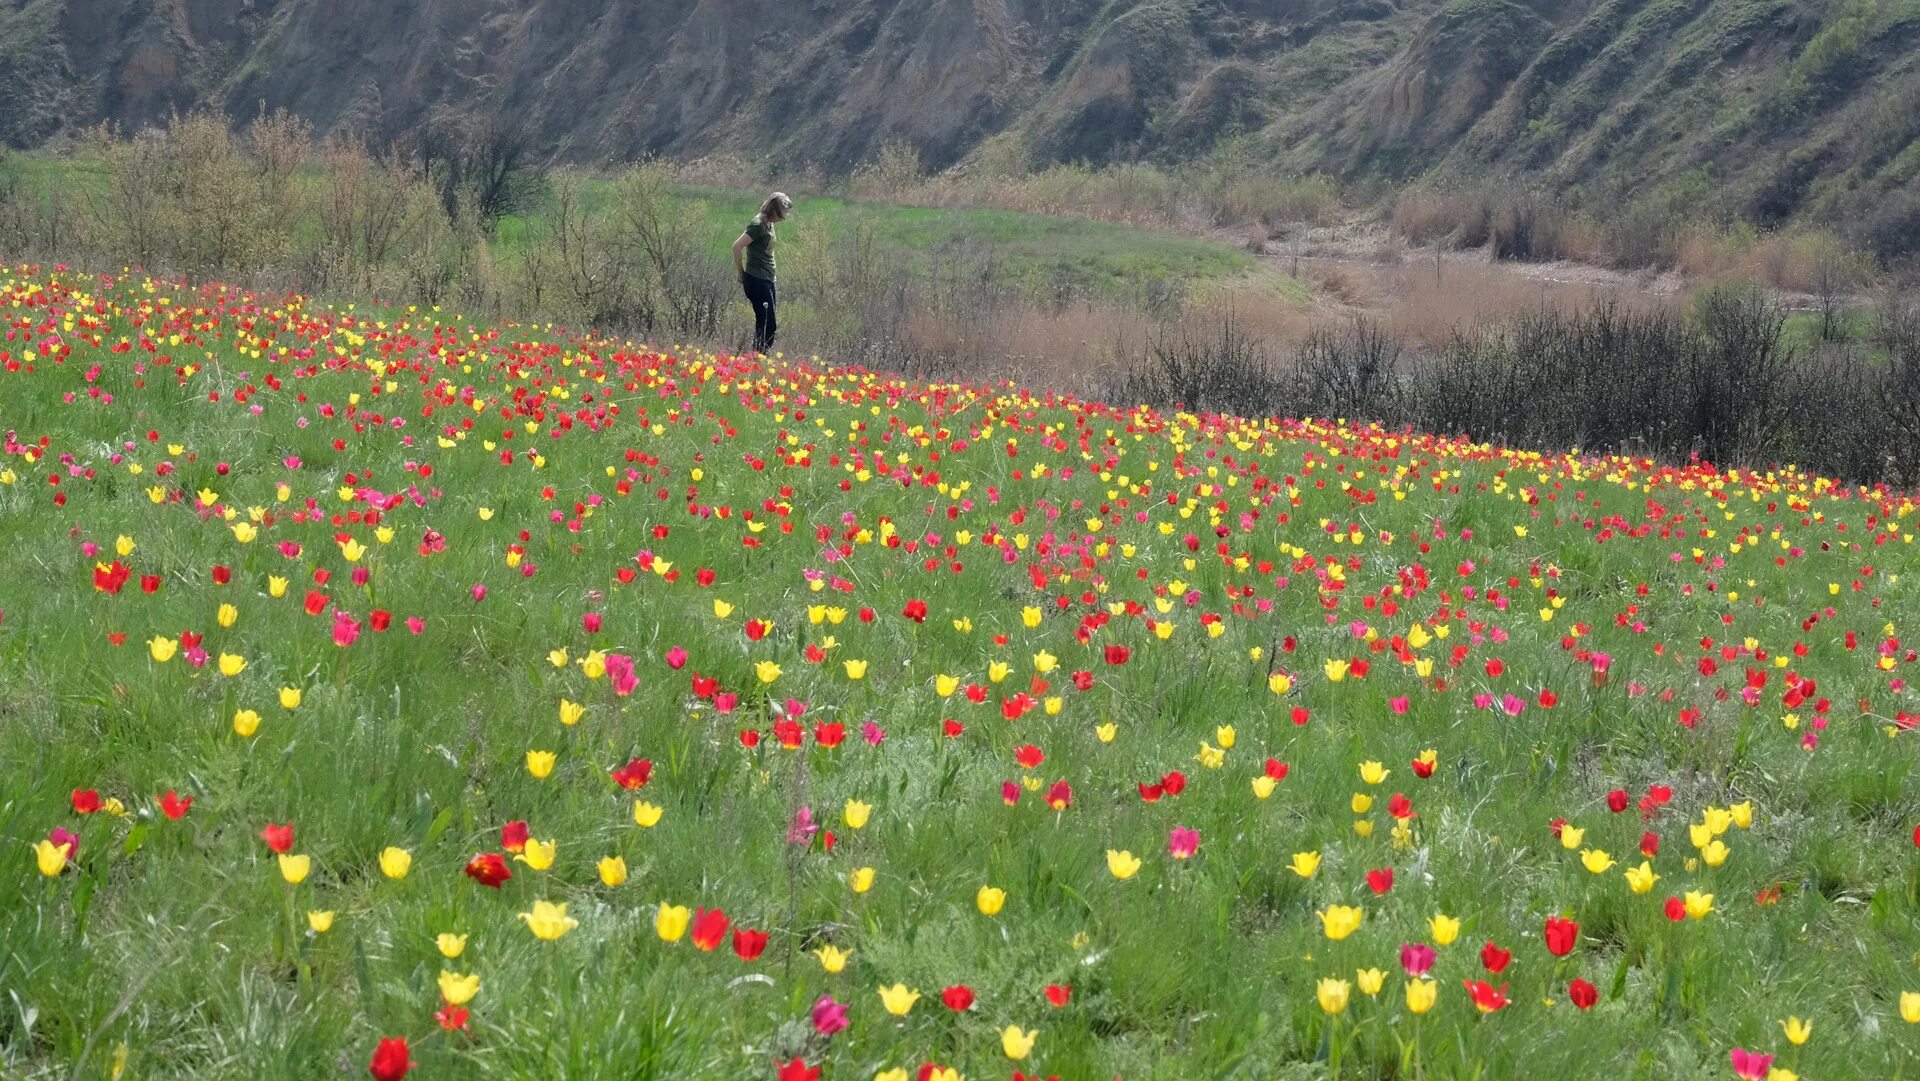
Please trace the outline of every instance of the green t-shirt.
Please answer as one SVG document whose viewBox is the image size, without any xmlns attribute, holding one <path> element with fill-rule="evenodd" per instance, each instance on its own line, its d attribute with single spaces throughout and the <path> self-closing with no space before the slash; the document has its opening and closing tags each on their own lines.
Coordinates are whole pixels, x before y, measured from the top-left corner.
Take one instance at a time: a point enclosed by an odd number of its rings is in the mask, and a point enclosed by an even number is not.
<svg viewBox="0 0 1920 1081">
<path fill-rule="evenodd" d="M 767 222 L 757 214 L 747 225 L 745 231 L 750 240 L 745 252 L 745 273 L 771 282 L 776 280 L 775 260 L 774 256 L 775 232 L 772 224 Z"/>
</svg>

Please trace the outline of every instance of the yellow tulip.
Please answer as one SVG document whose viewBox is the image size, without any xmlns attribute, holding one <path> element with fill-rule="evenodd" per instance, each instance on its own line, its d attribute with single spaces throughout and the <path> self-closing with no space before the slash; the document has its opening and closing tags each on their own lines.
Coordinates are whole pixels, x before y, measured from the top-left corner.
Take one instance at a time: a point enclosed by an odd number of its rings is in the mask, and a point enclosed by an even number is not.
<svg viewBox="0 0 1920 1081">
<path fill-rule="evenodd" d="M 862 660 L 847 660 L 843 662 L 843 669 L 850 680 L 860 680 L 865 677 L 868 667 L 868 661 Z"/>
<path fill-rule="evenodd" d="M 1096 726 L 1096 735 L 1101 743 L 1112 743 L 1117 734 L 1117 725 L 1110 722 Z"/>
<path fill-rule="evenodd" d="M 1708 867 L 1715 868 L 1723 865 L 1731 851 L 1724 842 L 1716 838 L 1701 850 L 1701 857 Z"/>
<path fill-rule="evenodd" d="M 1750 801 L 1745 801 L 1732 805 L 1728 810 L 1733 824 L 1743 830 L 1750 828 L 1752 824 L 1753 808 Z"/>
<path fill-rule="evenodd" d="M 871 866 L 855 868 L 849 875 L 850 886 L 855 894 L 863 894 L 871 889 L 875 879 L 875 871 Z"/>
<path fill-rule="evenodd" d="M 413 856 L 409 851 L 395 846 L 389 846 L 379 854 L 378 861 L 383 874 L 390 879 L 402 879 L 409 873 Z"/>
<path fill-rule="evenodd" d="M 897 983 L 889 987 L 880 987 L 878 993 L 886 1010 L 894 1016 L 906 1016 L 921 996 L 918 991 L 908 989 L 904 983 Z"/>
<path fill-rule="evenodd" d="M 586 707 L 563 698 L 559 704 L 559 719 L 562 724 L 570 727 L 578 723 L 583 717 L 586 711 Z"/>
<path fill-rule="evenodd" d="M 716 598 L 713 602 L 712 608 L 714 615 L 718 619 L 725 619 L 729 617 L 734 610 L 734 606 L 730 603 Z"/>
<path fill-rule="evenodd" d="M 1920 1024 L 1920 992 L 1904 991 L 1900 994 L 1899 1011 L 1904 1022 L 1911 1024 Z"/>
<path fill-rule="evenodd" d="M 1001 1030 L 1001 1042 L 1003 1050 L 1007 1057 L 1016 1061 L 1026 1058 L 1031 1052 L 1037 1037 L 1037 1030 L 1021 1030 L 1018 1026 L 1010 1025 Z"/>
<path fill-rule="evenodd" d="M 222 676 L 231 678 L 240 674 L 246 668 L 247 663 L 244 657 L 222 652 L 218 658 L 218 669 Z"/>
<path fill-rule="evenodd" d="M 1561 830 L 1560 839 L 1563 849 L 1570 851 L 1578 849 L 1583 841 L 1585 829 L 1563 824 Z"/>
<path fill-rule="evenodd" d="M 868 823 L 872 809 L 871 805 L 854 799 L 847 799 L 843 807 L 843 822 L 850 829 L 857 830 L 861 829 Z"/>
<path fill-rule="evenodd" d="M 436 948 L 446 959 L 453 959 L 459 957 L 463 951 L 467 942 L 468 936 L 464 934 L 447 933 L 443 932 L 436 936 Z"/>
<path fill-rule="evenodd" d="M 568 652 L 563 648 L 556 648 L 549 651 L 547 656 L 550 663 L 556 669 L 565 667 L 569 662 Z"/>
<path fill-rule="evenodd" d="M 288 587 L 289 581 L 285 576 L 268 576 L 268 588 L 270 596 L 276 598 L 283 597 Z"/>
<path fill-rule="evenodd" d="M 1350 800 L 1350 806 L 1353 813 L 1357 815 L 1367 813 L 1371 808 L 1373 801 L 1371 796 L 1364 793 L 1355 793 Z"/>
<path fill-rule="evenodd" d="M 1381 783 L 1390 775 L 1391 771 L 1383 766 L 1381 762 L 1373 760 L 1362 762 L 1360 769 L 1361 776 L 1364 782 L 1370 785 L 1376 785 Z"/>
<path fill-rule="evenodd" d="M 1112 876 L 1120 880 L 1127 880 L 1134 876 L 1142 865 L 1142 861 L 1127 851 L 1109 849 L 1106 853 L 1107 866 Z"/>
<path fill-rule="evenodd" d="M 1221 768 L 1224 763 L 1224 750 L 1215 748 L 1203 741 L 1194 759 L 1205 767 L 1214 769 Z"/>
<path fill-rule="evenodd" d="M 458 1006 L 466 1004 L 477 994 L 480 980 L 478 974 L 461 975 L 444 969 L 439 973 L 438 987 L 445 1002 L 451 1005 Z"/>
<path fill-rule="evenodd" d="M 643 828 L 653 828 L 662 818 L 664 811 L 662 807 L 643 801 L 636 801 L 633 810 L 634 823 Z"/>
<path fill-rule="evenodd" d="M 281 853 L 278 857 L 279 870 L 284 880 L 290 884 L 299 884 L 307 878 L 311 870 L 311 859 L 308 855 Z"/>
<path fill-rule="evenodd" d="M 1355 821 L 1353 828 L 1356 834 L 1363 838 L 1370 836 L 1374 827 L 1374 823 L 1370 820 L 1363 819 Z"/>
<path fill-rule="evenodd" d="M 557 842 L 552 839 L 543 841 L 531 838 L 526 841 L 523 852 L 515 856 L 516 860 L 523 863 L 537 871 L 546 871 L 552 867 L 557 853 Z"/>
<path fill-rule="evenodd" d="M 260 716 L 256 711 L 249 709 L 240 709 L 235 712 L 232 723 L 233 730 L 240 738 L 251 738 L 258 729 L 261 720 Z"/>
<path fill-rule="evenodd" d="M 619 856 L 609 856 L 601 859 L 598 863 L 598 870 L 601 881 L 609 888 L 620 886 L 628 880 L 628 870 L 623 858 Z"/>
<path fill-rule="evenodd" d="M 1405 989 L 1405 999 L 1409 1011 L 1417 1015 L 1425 1013 L 1432 1009 L 1437 997 L 1437 983 L 1430 979 L 1418 979 L 1407 982 Z"/>
<path fill-rule="evenodd" d="M 995 916 L 1003 909 L 1007 895 L 1004 890 L 996 887 L 988 886 L 982 886 L 976 894 L 976 907 L 984 915 L 990 917 Z"/>
<path fill-rule="evenodd" d="M 1339 682 L 1344 680 L 1349 669 L 1349 662 L 1345 660 L 1328 660 L 1324 665 L 1324 671 L 1327 679 L 1331 682 Z"/>
<path fill-rule="evenodd" d="M 1382 990 L 1386 976 L 1385 971 L 1377 968 L 1371 968 L 1356 971 L 1355 982 L 1360 990 L 1369 996 L 1375 996 Z"/>
<path fill-rule="evenodd" d="M 33 845 L 39 872 L 45 877 L 55 877 L 61 874 L 66 867 L 73 848 L 73 843 L 54 844 L 50 839 L 42 839 Z"/>
<path fill-rule="evenodd" d="M 1231 750 L 1237 741 L 1237 733 L 1234 727 L 1230 725 L 1216 727 L 1216 739 L 1222 750 Z"/>
<path fill-rule="evenodd" d="M 1274 778 L 1265 774 L 1252 778 L 1251 785 L 1253 792 L 1258 799 L 1264 800 L 1270 797 L 1277 787 L 1277 783 Z"/>
<path fill-rule="evenodd" d="M 1317 996 L 1319 1004 L 1325 1013 L 1333 1015 L 1343 1012 L 1347 1007 L 1351 986 L 1348 981 L 1332 978 L 1320 978 L 1317 984 Z"/>
<path fill-rule="evenodd" d="M 315 935 L 327 933 L 332 927 L 335 919 L 335 912 L 331 910 L 309 910 L 307 914 L 307 921 L 310 929 Z"/>
<path fill-rule="evenodd" d="M 684 936 L 690 923 L 691 913 L 688 907 L 661 902 L 657 909 L 655 925 L 658 937 L 665 942 L 676 942 Z"/>
<path fill-rule="evenodd" d="M 1593 874 L 1602 874 L 1616 864 L 1613 858 L 1602 850 L 1588 849 L 1581 852 L 1581 860 L 1586 869 Z"/>
<path fill-rule="evenodd" d="M 1462 928 L 1460 919 L 1437 913 L 1430 921 L 1429 926 L 1434 943 L 1438 946 L 1448 946 L 1456 940 Z"/>
<path fill-rule="evenodd" d="M 1651 892 L 1655 883 L 1659 880 L 1660 876 L 1652 870 L 1649 862 L 1644 860 L 1637 868 L 1630 868 L 1624 872 L 1626 878 L 1633 893 L 1643 895 Z"/>
<path fill-rule="evenodd" d="M 940 674 L 935 676 L 935 691 L 941 697 L 949 697 L 956 691 L 959 685 L 959 678 L 946 674 Z"/>
<path fill-rule="evenodd" d="M 778 663 L 768 660 L 763 660 L 756 663 L 755 668 L 755 673 L 760 682 L 764 684 L 770 684 L 777 680 L 783 672 Z"/>
<path fill-rule="evenodd" d="M 530 750 L 526 752 L 526 766 L 529 773 L 536 779 L 545 779 L 552 773 L 556 760 L 555 752 Z"/>
<path fill-rule="evenodd" d="M 1357 906 L 1331 905 L 1327 909 L 1316 913 L 1323 925 L 1324 933 L 1328 939 L 1336 941 L 1343 940 L 1359 928 L 1364 918 L 1364 910 Z"/>
<path fill-rule="evenodd" d="M 1302 878 L 1313 878 L 1321 862 L 1321 854 L 1317 851 L 1313 852 L 1299 852 L 1292 855 L 1291 862 L 1288 869 Z"/>
<path fill-rule="evenodd" d="M 605 654 L 597 650 L 593 650 L 580 660 L 582 674 L 590 680 L 597 680 L 605 676 L 606 666 Z"/>
<path fill-rule="evenodd" d="M 1276 695 L 1285 695 L 1290 691 L 1292 683 L 1290 677 L 1284 672 L 1274 672 L 1268 678 L 1268 685 L 1271 692 Z"/>
<path fill-rule="evenodd" d="M 536 937 L 545 941 L 557 940 L 578 926 L 578 921 L 566 915 L 566 903 L 557 904 L 542 900 L 535 900 L 531 911 L 518 914 Z"/>
<path fill-rule="evenodd" d="M 1780 1022 L 1786 1036 L 1790 1043 L 1796 1046 L 1805 1044 L 1812 1034 L 1812 1022 L 1791 1016 Z"/>
<path fill-rule="evenodd" d="M 816 948 L 813 952 L 818 959 L 823 969 L 829 974 L 837 974 L 843 971 L 851 955 L 851 951 L 845 951 L 829 944 Z"/>
<path fill-rule="evenodd" d="M 166 663 L 176 654 L 178 647 L 177 640 L 157 635 L 148 642 L 150 656 L 155 663 Z"/>
<path fill-rule="evenodd" d="M 1692 919 L 1697 920 L 1702 919 L 1713 910 L 1714 894 L 1695 891 L 1688 891 L 1684 896 L 1683 901 L 1686 913 Z"/>
<path fill-rule="evenodd" d="M 298 688 L 282 687 L 278 693 L 278 700 L 283 709 L 291 711 L 298 708 L 301 704 L 303 697 L 303 691 Z"/>
</svg>

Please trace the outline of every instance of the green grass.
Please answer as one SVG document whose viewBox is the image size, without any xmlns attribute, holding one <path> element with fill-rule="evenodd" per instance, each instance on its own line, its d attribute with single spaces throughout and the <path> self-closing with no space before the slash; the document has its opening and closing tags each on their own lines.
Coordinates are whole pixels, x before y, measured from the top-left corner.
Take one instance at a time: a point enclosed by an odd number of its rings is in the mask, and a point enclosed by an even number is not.
<svg viewBox="0 0 1920 1081">
<path fill-rule="evenodd" d="M 1920 802 L 1914 783 L 1916 502 L 1803 477 L 1548 456 L 1331 425 L 1153 414 L 1008 387 L 923 386 L 876 374 L 647 349 L 447 316 L 373 316 L 159 282 L 0 272 L 0 433 L 0 840 L 0 1076 L 139 1078 L 360 1076 L 382 1037 L 408 1037 L 419 1078 L 768 1078 L 797 1055 L 835 1081 L 938 1061 L 979 1080 L 1022 1072 L 1073 1078 L 1726 1078 L 1730 1048 L 1760 1049 L 1809 1079 L 1913 1077 L 1920 1030 L 1901 1021 L 1900 993 L 1920 990 Z M 662 905 L 717 908 L 770 941 L 754 961 L 659 932 Z M 490 890 L 461 872 L 521 819 L 558 854 Z M 1464 990 L 1490 940 L 1511 951 L 1509 1007 L 1482 1017 Z M 1402 943 L 1434 943 L 1438 1005 L 1415 1017 L 1398 961 Z M 465 1032 L 437 1025 L 442 970 L 480 977 Z M 260 831 L 289 821 L 311 876 L 289 885 Z M 1330 1018 L 1315 1001 L 1318 980 L 1388 974 Z M 34 847 L 59 828 L 79 837 L 73 865 L 42 875 Z M 519 915 L 561 901 L 578 927 L 541 942 Z M 1660 835 L 1652 893 L 1628 888 L 1644 830 Z M 1554 958 L 1541 939 L 1549 915 L 1580 922 L 1571 954 Z M 827 1037 L 808 1021 L 822 995 L 849 1006 L 849 1027 Z M 1665 901 L 1695 890 L 1715 897 L 1705 918 L 1669 921 Z M 1718 819 L 1728 858 L 1709 866 L 1688 827 Z M 901 982 L 925 996 L 904 1019 L 886 1013 L 877 989 Z M 1357 932 L 1329 941 L 1316 912 L 1362 906 Z M 608 772 L 636 757 L 653 763 L 644 788 L 622 791 Z M 1670 803 L 1610 812 L 1610 789 L 1635 799 L 1667 785 Z M 803 702 L 801 749 L 781 749 L 775 727 Z M 1028 1059 L 1003 1054 L 1004 1026 L 1039 1033 Z M 119 801 L 123 813 L 73 811 L 76 789 Z M 837 837 L 788 840 L 798 809 Z M 1176 827 L 1199 832 L 1192 859 L 1168 853 Z M 1109 849 L 1143 862 L 1127 881 L 1108 872 Z M 1784 1040 L 1786 1016 L 1814 1021 L 1805 1047 Z M 195 799 L 177 822 L 157 808 L 169 790 Z M 412 853 L 404 878 L 382 872 L 386 847 Z M 976 1002 L 956 1015 L 939 992 L 964 983 Z M 615 653 L 634 663 L 630 689 L 601 667 Z M 812 952 L 831 943 L 852 957 L 834 974 Z M 1463 921 L 1457 941 L 1437 942 L 1435 913 Z M 1596 987 L 1592 1010 L 1569 1003 L 1574 977 Z M 609 887 L 596 866 L 616 855 L 630 877 Z M 440 933 L 469 936 L 457 960 L 437 951 Z M 1007 891 L 997 915 L 976 905 L 986 885 Z M 549 777 L 531 775 L 529 750 L 557 756 Z M 116 592 L 95 582 L 117 560 L 129 573 Z M 1287 868 L 1303 852 L 1323 859 L 1310 879 Z M 1144 800 L 1174 770 L 1184 790 Z M 1620 861 L 1590 874 L 1579 849 Z"/>
<path fill-rule="evenodd" d="M 877 249 L 912 274 L 927 274 L 930 258 L 989 257 L 995 281 L 1038 297 L 1077 295 L 1120 301 L 1137 301 L 1149 285 L 1204 290 L 1217 286 L 1251 287 L 1300 301 L 1310 296 L 1305 283 L 1266 268 L 1248 252 L 1219 241 L 1082 218 L 963 207 L 925 208 L 801 194 L 792 220 L 783 227 L 783 243 L 790 254 L 805 248 L 816 261 L 858 231 L 870 234 Z M 764 192 L 680 184 L 671 191 L 676 213 L 695 218 L 713 259 L 724 262 L 732 242 L 756 211 Z M 32 153 L 14 155 L 10 166 L 31 190 L 57 186 L 79 196 L 107 181 L 103 165 L 82 157 Z M 519 252 L 542 212 L 536 208 L 525 216 L 509 216 L 498 224 L 495 256 L 509 259 Z M 591 178 L 582 185 L 585 204 L 593 213 L 603 212 L 611 194 L 610 182 Z M 318 225 L 303 219 L 294 229 L 295 247 L 313 246 L 319 242 Z M 311 167 L 303 172 L 303 183 L 316 190 L 327 182 L 324 172 Z"/>
<path fill-rule="evenodd" d="M 792 219 L 781 227 L 784 234 L 824 247 L 859 230 L 869 230 L 877 247 L 893 251 L 917 272 L 920 257 L 968 248 L 990 250 L 996 276 L 1004 284 L 1038 294 L 1063 287 L 1110 299 L 1133 298 L 1146 282 L 1211 285 L 1246 279 L 1280 277 L 1262 270 L 1254 256 L 1221 242 L 1088 219 L 966 207 L 914 207 L 830 197 L 800 195 Z M 716 257 L 725 258 L 731 244 L 754 214 L 766 193 L 704 186 L 679 186 L 673 192 L 684 213 L 696 215 Z M 502 243 L 509 251 L 524 237 L 525 223 L 510 220 L 502 223 Z M 606 185 L 593 184 L 588 194 L 605 199 Z M 1288 278 L 1291 288 L 1304 295 L 1304 287 Z"/>
</svg>

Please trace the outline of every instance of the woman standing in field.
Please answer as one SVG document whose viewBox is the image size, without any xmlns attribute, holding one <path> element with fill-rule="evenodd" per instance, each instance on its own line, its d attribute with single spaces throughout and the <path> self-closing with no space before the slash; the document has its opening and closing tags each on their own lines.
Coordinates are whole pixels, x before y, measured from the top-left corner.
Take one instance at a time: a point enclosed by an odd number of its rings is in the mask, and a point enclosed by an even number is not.
<svg viewBox="0 0 1920 1081">
<path fill-rule="evenodd" d="M 763 353 L 771 348 L 777 329 L 774 245 L 775 241 L 774 225 L 788 217 L 793 201 L 784 193 L 774 191 L 732 246 L 733 261 L 747 299 L 752 304 L 755 314 L 754 351 Z"/>
</svg>

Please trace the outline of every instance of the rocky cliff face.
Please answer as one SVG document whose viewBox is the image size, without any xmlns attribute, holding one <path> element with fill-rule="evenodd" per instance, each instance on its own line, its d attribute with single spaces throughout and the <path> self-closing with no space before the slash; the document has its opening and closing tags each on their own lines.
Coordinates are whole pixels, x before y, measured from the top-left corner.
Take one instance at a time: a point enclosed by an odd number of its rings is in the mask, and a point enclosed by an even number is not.
<svg viewBox="0 0 1920 1081">
<path fill-rule="evenodd" d="M 509 118 L 533 133 L 538 154 L 594 162 L 721 153 L 840 173 L 893 139 L 911 142 L 930 167 L 953 165 L 990 140 L 1035 162 L 1188 159 L 1238 135 L 1282 169 L 1401 180 L 1434 172 L 1530 175 L 1561 189 L 1625 199 L 1708 184 L 1731 206 L 1770 221 L 1920 199 L 1920 0 L 410 0 L 0 0 L 0 140 L 28 146 L 105 118 L 135 128 L 200 103 L 243 117 L 284 105 L 327 131 L 353 127 L 380 139 L 408 135 L 434 119 Z"/>
</svg>

